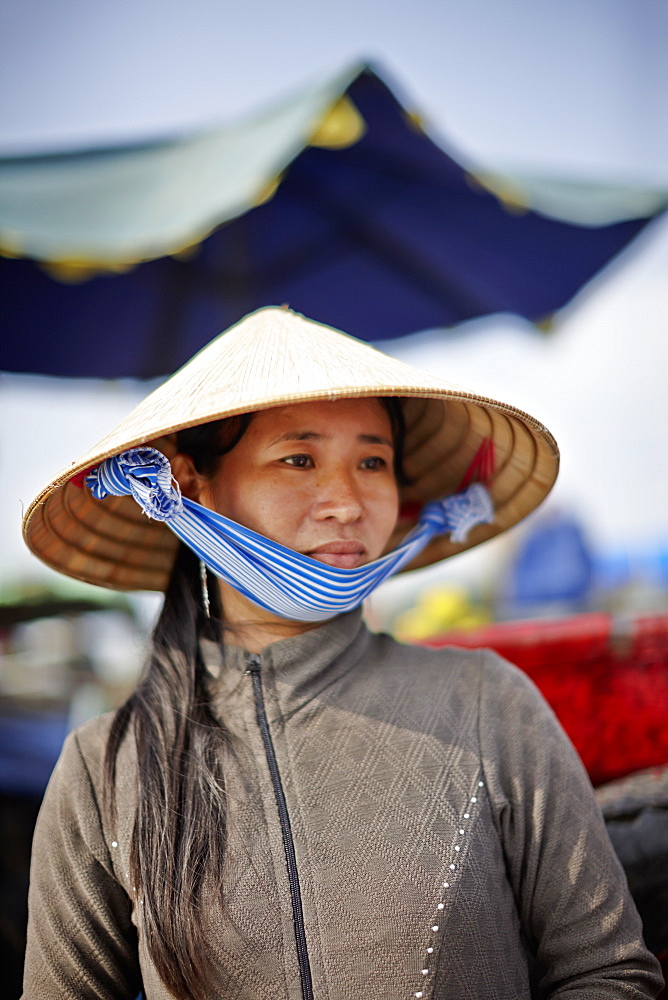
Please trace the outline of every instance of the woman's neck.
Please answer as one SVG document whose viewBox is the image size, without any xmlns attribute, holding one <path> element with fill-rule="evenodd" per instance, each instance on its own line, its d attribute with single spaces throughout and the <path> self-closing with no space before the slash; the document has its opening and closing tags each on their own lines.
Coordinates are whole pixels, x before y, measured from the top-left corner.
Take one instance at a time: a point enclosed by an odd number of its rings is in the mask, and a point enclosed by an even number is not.
<svg viewBox="0 0 668 1000">
<path fill-rule="evenodd" d="M 258 653 L 275 641 L 304 633 L 318 627 L 322 622 L 305 622 L 285 619 L 253 603 L 225 582 L 219 579 L 220 594 L 223 611 L 223 620 L 225 628 L 226 641 L 233 645 L 241 647 L 252 653 Z"/>
</svg>

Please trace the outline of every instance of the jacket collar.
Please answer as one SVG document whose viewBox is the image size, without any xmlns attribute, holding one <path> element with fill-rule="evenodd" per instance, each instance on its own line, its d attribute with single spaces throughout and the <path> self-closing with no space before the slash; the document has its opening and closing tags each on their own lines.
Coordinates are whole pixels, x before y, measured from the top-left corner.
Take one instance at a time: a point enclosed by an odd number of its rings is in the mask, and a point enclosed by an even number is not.
<svg viewBox="0 0 668 1000">
<path fill-rule="evenodd" d="M 297 710 L 303 702 L 309 700 L 356 664 L 362 656 L 369 642 L 370 634 L 363 623 L 361 609 L 355 609 L 302 634 L 277 641 L 266 647 L 260 655 L 262 676 L 275 693 L 282 714 Z M 225 702 L 232 704 L 249 685 L 244 682 L 250 653 L 240 647 L 226 644 L 221 647 L 209 642 L 202 642 L 202 649 L 205 662 L 212 677 L 212 695 L 222 709 Z"/>
</svg>

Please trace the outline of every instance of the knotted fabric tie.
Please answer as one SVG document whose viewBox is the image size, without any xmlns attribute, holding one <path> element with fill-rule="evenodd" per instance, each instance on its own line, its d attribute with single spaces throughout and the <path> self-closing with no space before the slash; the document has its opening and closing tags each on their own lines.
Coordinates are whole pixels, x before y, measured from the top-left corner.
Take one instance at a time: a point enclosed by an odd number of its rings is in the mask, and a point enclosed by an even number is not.
<svg viewBox="0 0 668 1000">
<path fill-rule="evenodd" d="M 85 482 L 94 497 L 100 499 L 110 495 L 132 495 L 149 518 L 162 521 L 204 562 L 211 571 L 253 602 L 284 618 L 309 622 L 325 620 L 356 607 L 382 582 L 412 560 L 434 536 L 449 533 L 452 542 L 464 542 L 470 530 L 476 525 L 493 523 L 494 515 L 492 500 L 486 488 L 477 482 L 455 495 L 425 504 L 417 524 L 396 549 L 374 561 L 354 569 L 334 567 L 283 546 L 181 495 L 179 487 L 172 476 L 169 461 L 161 452 L 151 448 L 135 448 L 108 459 L 86 476 Z"/>
</svg>

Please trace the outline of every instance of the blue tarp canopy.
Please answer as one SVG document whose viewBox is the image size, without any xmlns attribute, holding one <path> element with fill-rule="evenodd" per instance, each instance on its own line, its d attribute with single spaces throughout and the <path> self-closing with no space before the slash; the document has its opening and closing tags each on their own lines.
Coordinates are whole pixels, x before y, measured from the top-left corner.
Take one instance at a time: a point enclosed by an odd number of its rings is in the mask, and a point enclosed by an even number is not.
<svg viewBox="0 0 668 1000">
<path fill-rule="evenodd" d="M 406 111 L 375 72 L 364 66 L 299 94 L 265 114 L 220 129 L 147 145 L 0 160 L 0 280 L 4 317 L 0 370 L 73 376 L 151 377 L 172 371 L 219 332 L 256 307 L 282 303 L 369 341 L 385 339 L 493 313 L 514 313 L 540 324 L 557 311 L 666 205 L 666 192 L 619 190 L 495 177 L 464 167 L 430 139 L 416 116 Z"/>
</svg>

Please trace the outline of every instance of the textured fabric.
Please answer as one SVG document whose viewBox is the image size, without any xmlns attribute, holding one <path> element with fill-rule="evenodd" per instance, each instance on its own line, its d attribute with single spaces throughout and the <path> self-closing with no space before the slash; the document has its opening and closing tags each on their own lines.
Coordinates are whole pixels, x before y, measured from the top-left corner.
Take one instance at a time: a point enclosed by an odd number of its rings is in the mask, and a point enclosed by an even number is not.
<svg viewBox="0 0 668 1000">
<path fill-rule="evenodd" d="M 491 652 L 413 649 L 367 632 L 356 611 L 263 651 L 261 669 L 267 709 L 293 830 L 316 1000 L 410 1000 L 528 1000 L 533 996 L 599 999 L 654 997 L 661 986 L 657 963 L 643 946 L 639 922 L 584 771 L 546 704 L 526 677 Z M 131 738 L 123 744 L 118 764 L 118 826 L 107 829 L 100 812 L 102 759 L 110 718 L 102 716 L 70 735 L 49 787 L 35 833 L 24 1000 L 133 1000 L 142 980 L 147 1000 L 168 999 L 142 944 L 142 903 L 134 897 L 127 873 L 134 804 L 135 757 Z M 223 908 L 212 909 L 207 937 L 220 982 L 212 1000 L 299 1000 L 301 993 L 283 845 L 243 650 L 227 647 L 222 662 L 210 663 L 213 706 L 231 733 L 232 748 L 225 762 L 229 800 L 230 845 Z"/>
<path fill-rule="evenodd" d="M 494 522 L 494 507 L 489 493 L 482 483 L 473 483 L 465 490 L 423 506 L 416 526 L 396 548 L 380 558 L 353 569 L 330 566 L 291 549 L 181 495 L 178 484 L 173 478 L 169 461 L 159 450 L 143 447 L 128 450 L 106 460 L 86 477 L 86 483 L 95 498 L 132 495 L 148 518 L 166 522 L 173 532 L 217 575 L 253 602 L 278 615 L 291 620 L 310 622 L 322 621 L 358 607 L 379 584 L 411 562 L 434 536 L 449 533 L 453 542 L 463 543 L 472 527 Z"/>
</svg>

